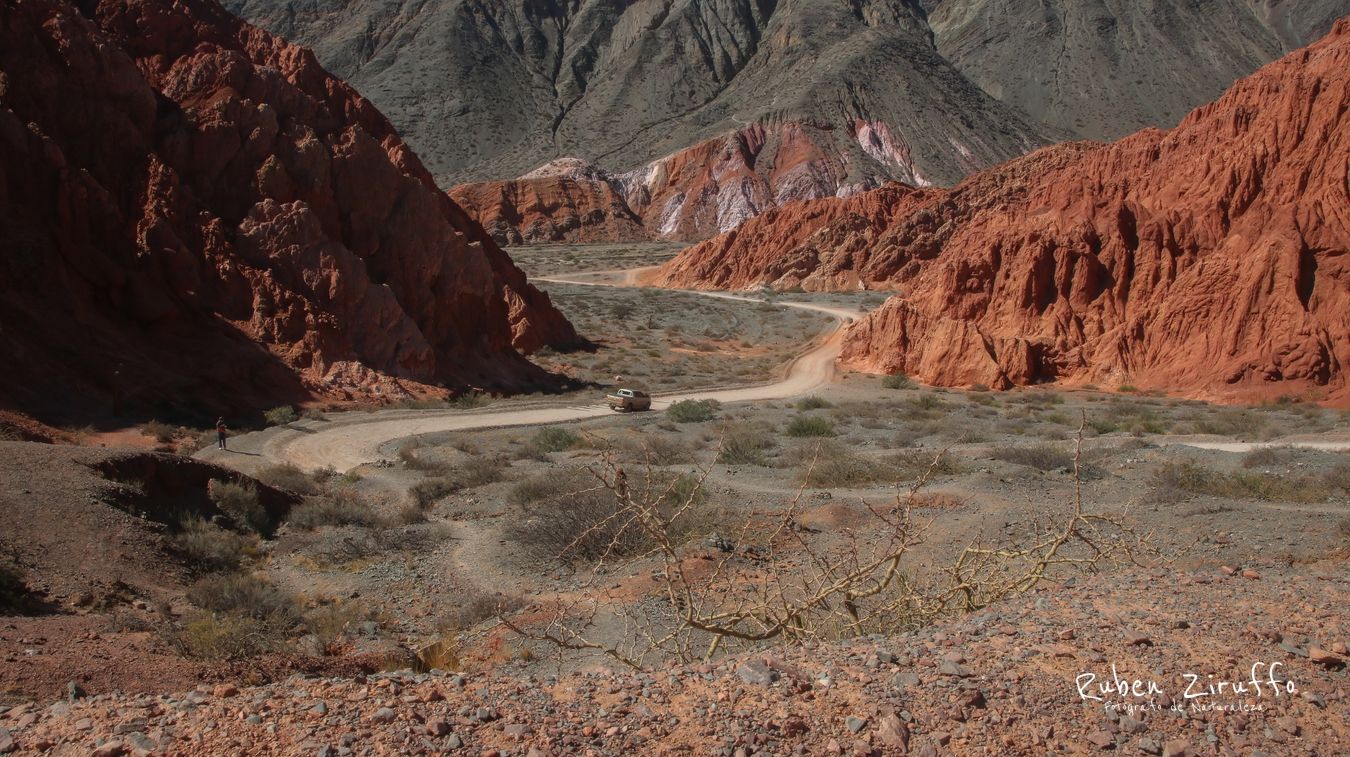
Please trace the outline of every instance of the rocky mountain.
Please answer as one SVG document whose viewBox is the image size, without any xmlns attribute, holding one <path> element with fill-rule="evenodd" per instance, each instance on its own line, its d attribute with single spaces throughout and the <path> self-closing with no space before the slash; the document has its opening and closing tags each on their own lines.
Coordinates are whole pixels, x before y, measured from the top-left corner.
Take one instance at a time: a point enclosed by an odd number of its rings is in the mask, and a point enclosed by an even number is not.
<svg viewBox="0 0 1350 757">
<path fill-rule="evenodd" d="M 930 3 L 928 19 L 940 54 L 988 94 L 1023 111 L 1030 118 L 1084 139 L 1116 139 L 1147 126 L 1172 127 L 1192 108 L 1217 98 L 1237 79 L 1284 54 L 1322 37 L 1339 17 L 1350 13 L 1350 0 L 1223 0 L 1142 2 L 1121 0 L 939 0 Z"/>
<path fill-rule="evenodd" d="M 7 358 L 0 393 L 7 403 L 36 414 L 240 410 L 321 394 L 338 397 L 399 394 L 409 384 L 510 388 L 532 385 L 545 377 L 518 352 L 578 340 L 570 326 L 479 227 L 447 198 L 386 119 L 365 99 L 321 68 L 311 53 L 245 24 L 210 0 L 180 2 L 27 0 L 0 6 L 0 344 Z"/>
<path fill-rule="evenodd" d="M 504 4 L 467 0 L 364 0 L 339 4 L 310 0 L 227 0 L 231 8 L 274 32 L 315 47 L 321 61 L 384 108 L 443 184 L 492 182 L 455 190 L 501 241 L 707 237 L 785 202 L 851 194 L 889 181 L 948 185 L 975 171 L 1065 137 L 1114 138 L 1148 125 L 1171 126 L 1189 109 L 1215 98 L 1238 77 L 1323 34 L 1335 18 L 1350 12 L 1350 0 L 1191 0 L 1065 2 L 1058 0 L 651 0 L 647 2 L 556 0 Z M 520 178 L 557 159 L 578 159 L 605 175 L 578 183 Z M 628 225 L 640 216 L 643 233 Z"/>
<path fill-rule="evenodd" d="M 907 372 L 934 384 L 1006 386 L 1051 381 L 1137 386 L 1223 396 L 1267 396 L 1306 391 L 1332 402 L 1350 402 L 1346 371 L 1350 355 L 1350 203 L 1345 178 L 1350 147 L 1350 19 L 1343 19 L 1325 39 L 1243 79 L 1218 101 L 1194 111 L 1173 131 L 1145 130 L 1111 145 L 1076 143 L 1052 147 L 973 176 L 952 190 L 888 188 L 847 199 L 825 200 L 762 216 L 723 236 L 688 249 L 660 271 L 655 280 L 667 286 L 881 288 L 898 294 L 847 333 L 843 359 L 851 367 L 878 372 Z"/>
</svg>

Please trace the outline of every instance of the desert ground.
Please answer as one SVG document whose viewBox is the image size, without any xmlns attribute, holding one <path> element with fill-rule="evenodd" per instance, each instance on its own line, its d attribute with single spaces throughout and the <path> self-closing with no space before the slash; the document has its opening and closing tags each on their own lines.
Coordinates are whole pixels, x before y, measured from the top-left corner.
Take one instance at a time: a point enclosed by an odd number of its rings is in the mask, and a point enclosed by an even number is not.
<svg viewBox="0 0 1350 757">
<path fill-rule="evenodd" d="M 163 530 L 183 567 L 160 591 L 67 600 L 69 612 L 13 620 L 0 635 L 5 696 L 0 725 L 26 748 L 44 744 L 74 751 L 108 743 L 215 752 L 256 744 L 203 724 L 237 717 L 276 737 L 275 750 L 434 751 L 461 745 L 504 753 L 657 750 L 728 754 L 902 751 L 1040 753 L 1124 749 L 1127 753 L 1248 752 L 1321 754 L 1348 737 L 1345 662 L 1350 522 L 1350 414 L 1291 399 L 1253 408 L 1143 395 L 1127 387 L 944 390 L 833 369 L 838 325 L 876 303 L 871 295 L 714 295 L 628 288 L 608 246 L 517 254 L 565 314 L 599 344 L 595 353 L 546 355 L 544 362 L 594 386 L 562 397 L 482 398 L 363 411 L 278 414 L 274 426 L 233 436 L 224 452 L 208 444 L 196 458 L 247 473 L 291 502 L 287 516 L 249 530 L 219 520 Z M 673 585 L 711 608 L 754 605 L 753 586 L 778 586 L 777 602 L 790 603 L 825 574 L 885 556 L 903 531 L 906 602 L 858 599 L 861 613 L 841 626 L 832 608 L 811 628 L 758 641 L 728 637 L 708 656 L 708 632 L 683 633 Z M 1101 708 L 1072 696 L 1078 668 L 1176 677 L 1185 665 L 1218 675 L 1250 664 L 1278 660 L 1306 694 L 1270 702 L 1271 713 L 1146 714 Z M 990 558 L 968 575 L 985 591 L 970 608 L 929 606 L 971 544 L 1018 554 Z M 656 396 L 652 412 L 614 414 L 601 400 L 617 373 Z M 1102 530 L 1048 564 L 1027 546 L 1068 522 Z M 656 536 L 628 522 L 638 510 L 615 507 L 620 492 L 662 519 Z M 657 263 L 670 249 L 633 246 L 616 261 L 630 267 Z M 93 693 L 130 692 L 48 706 L 70 681 Z M 146 432 L 194 448 L 199 434 L 157 424 Z M 154 488 L 124 469 L 117 481 L 145 493 Z M 94 660 L 115 661 L 111 675 L 82 672 Z M 345 664 L 380 673 L 352 680 Z M 1109 521 L 1072 521 L 1076 508 Z M 103 560 L 125 542 L 106 536 Z M 700 722 L 725 707 L 732 719 Z"/>
</svg>

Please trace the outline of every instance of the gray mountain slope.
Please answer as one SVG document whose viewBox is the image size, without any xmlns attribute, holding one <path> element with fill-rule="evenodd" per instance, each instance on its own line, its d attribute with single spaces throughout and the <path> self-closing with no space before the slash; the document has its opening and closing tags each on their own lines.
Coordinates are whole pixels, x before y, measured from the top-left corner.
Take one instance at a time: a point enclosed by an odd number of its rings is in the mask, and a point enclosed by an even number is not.
<svg viewBox="0 0 1350 757">
<path fill-rule="evenodd" d="M 975 87 L 938 54 L 918 0 L 598 0 L 491 2 L 487 0 L 231 0 L 226 6 L 263 27 L 314 48 L 325 67 L 352 83 L 385 113 L 443 182 L 510 177 L 558 156 L 576 155 L 615 170 L 626 170 L 748 123 L 794 119 L 834 128 L 848 141 L 847 129 L 857 119 L 883 121 L 904 137 L 917 173 L 940 182 L 953 182 L 971 170 L 1021 153 L 1055 136 Z"/>
<path fill-rule="evenodd" d="M 942 55 L 989 94 L 1022 109 L 1030 118 L 1090 139 L 1115 139 L 1147 126 L 1172 126 L 1195 106 L 1215 99 L 1238 79 L 1283 54 L 1322 37 L 1337 17 L 1350 13 L 1350 0 L 936 0 L 928 2 L 930 24 Z"/>
<path fill-rule="evenodd" d="M 226 0 L 227 7 L 269 30 L 314 48 L 325 66 L 354 85 L 384 112 L 444 184 L 513 177 L 560 156 L 580 156 L 612 171 L 625 171 L 750 123 L 799 120 L 834 133 L 856 179 L 921 177 L 943 184 L 1048 141 L 1077 137 L 1111 139 L 1149 125 L 1167 126 L 1268 61 L 1323 34 L 1335 18 L 1350 12 L 1350 0 Z M 851 130 L 860 121 L 883 122 L 896 134 L 907 160 L 878 161 L 859 149 Z"/>
</svg>

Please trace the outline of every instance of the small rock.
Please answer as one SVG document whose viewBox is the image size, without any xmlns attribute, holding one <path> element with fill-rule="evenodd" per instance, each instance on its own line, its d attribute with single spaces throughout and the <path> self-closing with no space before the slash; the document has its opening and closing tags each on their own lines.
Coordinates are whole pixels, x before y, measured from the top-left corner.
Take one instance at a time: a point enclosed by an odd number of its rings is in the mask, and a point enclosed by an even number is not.
<svg viewBox="0 0 1350 757">
<path fill-rule="evenodd" d="M 310 708 L 309 712 L 321 716 L 327 716 L 329 709 L 324 701 L 320 701 Z"/>
<path fill-rule="evenodd" d="M 885 745 L 902 752 L 908 748 L 910 734 L 907 727 L 896 715 L 892 714 L 883 717 L 879 723 L 877 730 L 877 738 Z"/>
<path fill-rule="evenodd" d="M 463 742 L 460 735 L 451 733 L 445 741 L 446 748 L 452 750 L 457 749 L 463 746 Z"/>
<path fill-rule="evenodd" d="M 1225 575 L 1232 576 L 1238 573 L 1238 568 L 1232 566 L 1224 565 L 1220 567 L 1220 571 Z"/>
<path fill-rule="evenodd" d="M 393 722 L 396 718 L 396 713 L 393 709 L 386 707 L 382 707 L 374 712 L 370 718 L 373 722 L 380 723 L 388 723 Z"/>
<path fill-rule="evenodd" d="M 1337 654 L 1344 656 L 1350 653 L 1350 649 L 1348 649 L 1346 643 L 1337 641 L 1331 645 L 1331 651 Z"/>
<path fill-rule="evenodd" d="M 763 660 L 751 660 L 737 667 L 737 675 L 745 682 L 753 685 L 768 686 L 779 680 L 779 672 L 770 668 Z"/>
<path fill-rule="evenodd" d="M 16 746 L 15 741 L 9 731 L 4 728 L 0 728 L 0 754 L 5 754 L 15 750 Z"/>
<path fill-rule="evenodd" d="M 1104 730 L 1100 730 L 1090 733 L 1087 737 L 1087 741 L 1098 748 L 1104 750 L 1114 748 L 1115 744 L 1114 736 L 1110 733 Z"/>
<path fill-rule="evenodd" d="M 965 678 L 973 675 L 970 671 L 958 663 L 953 662 L 949 660 L 944 660 L 938 668 L 938 672 L 942 675 Z"/>
<path fill-rule="evenodd" d="M 1242 577 L 1251 580 L 1258 580 L 1261 578 L 1261 574 L 1254 570 L 1248 569 L 1244 569 L 1241 573 Z"/>
<path fill-rule="evenodd" d="M 1339 667 L 1345 665 L 1345 660 L 1338 655 L 1316 646 L 1311 646 L 1308 650 L 1308 658 L 1313 662 L 1329 667 Z"/>
<path fill-rule="evenodd" d="M 228 683 L 215 686 L 212 692 L 213 696 L 220 698 L 225 698 L 232 697 L 238 694 L 238 687 Z"/>
<path fill-rule="evenodd" d="M 1162 750 L 1154 740 L 1145 738 L 1139 741 L 1137 745 L 1139 750 L 1145 754 L 1154 755 L 1160 754 Z"/>
<path fill-rule="evenodd" d="M 1151 646 L 1153 643 L 1150 637 L 1141 632 L 1131 630 L 1127 630 L 1125 634 L 1125 644 L 1132 646 Z"/>
<path fill-rule="evenodd" d="M 853 733 L 859 733 L 866 725 L 867 719 L 855 716 L 850 716 L 846 718 L 845 723 L 846 727 Z"/>
<path fill-rule="evenodd" d="M 533 732 L 533 730 L 529 725 L 523 724 L 513 724 L 505 726 L 504 731 L 507 735 L 519 740 Z"/>
<path fill-rule="evenodd" d="M 1188 741 L 1184 739 L 1174 739 L 1166 742 L 1162 750 L 1163 757 L 1184 757 L 1192 753 Z"/>
<path fill-rule="evenodd" d="M 95 749 L 91 754 L 91 757 L 120 757 L 128 752 L 128 748 L 120 741 L 110 741 Z"/>
<path fill-rule="evenodd" d="M 449 734 L 451 730 L 450 726 L 446 721 L 439 719 L 434 719 L 426 722 L 426 730 L 429 735 L 436 737 L 443 737 Z"/>
<path fill-rule="evenodd" d="M 67 685 L 67 697 L 69 702 L 74 702 L 87 696 L 87 691 L 75 681 L 70 681 Z"/>
<path fill-rule="evenodd" d="M 892 686 L 900 693 L 904 693 L 908 688 L 917 687 L 920 683 L 920 679 L 918 675 L 910 671 L 903 671 L 895 675 L 892 679 Z"/>
<path fill-rule="evenodd" d="M 128 741 L 134 749 L 141 751 L 148 752 L 156 751 L 159 747 L 159 743 L 150 738 L 146 734 L 139 732 L 133 732 L 126 737 Z"/>
</svg>

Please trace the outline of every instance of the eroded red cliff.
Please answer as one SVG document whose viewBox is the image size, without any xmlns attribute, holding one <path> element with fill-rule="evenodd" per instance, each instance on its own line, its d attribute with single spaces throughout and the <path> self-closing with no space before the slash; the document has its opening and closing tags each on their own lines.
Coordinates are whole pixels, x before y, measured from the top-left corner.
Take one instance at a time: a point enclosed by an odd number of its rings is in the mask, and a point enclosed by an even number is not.
<svg viewBox="0 0 1350 757">
<path fill-rule="evenodd" d="M 231 17 L 212 0 L 102 0 L 77 5 L 59 0 L 25 0 L 0 6 L 0 324 L 0 342 L 10 367 L 0 378 L 0 394 L 21 407 L 48 414 L 77 407 L 141 411 L 180 407 L 236 409 L 319 394 L 342 397 L 398 394 L 406 384 L 524 388 L 544 378 L 517 350 L 576 342 L 572 328 L 476 224 L 447 198 L 389 124 L 365 99 L 320 68 L 311 54 Z"/>
<path fill-rule="evenodd" d="M 886 189 L 850 199 L 786 209 L 686 251 L 657 274 L 659 284 L 684 286 L 840 288 L 858 286 L 895 290 L 898 296 L 849 331 L 842 359 L 848 367 L 877 372 L 906 372 L 934 384 L 1006 386 L 1051 381 L 1132 385 L 1208 396 L 1259 397 L 1306 392 L 1333 402 L 1350 402 L 1345 369 L 1350 362 L 1350 205 L 1345 178 L 1350 147 L 1346 70 L 1350 70 L 1350 20 L 1342 20 L 1327 38 L 1242 80 L 1217 102 L 1196 110 L 1172 131 L 1147 130 L 1110 145 L 1079 144 L 1055 146 L 972 177 L 951 191 Z M 855 212 L 869 203 L 890 208 L 879 216 Z"/>
</svg>

